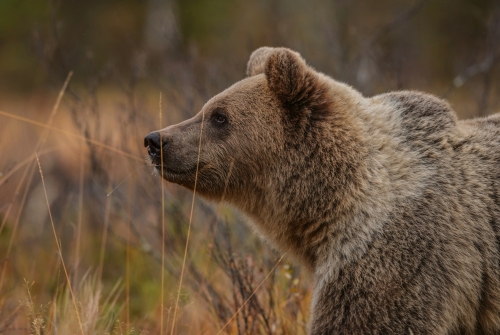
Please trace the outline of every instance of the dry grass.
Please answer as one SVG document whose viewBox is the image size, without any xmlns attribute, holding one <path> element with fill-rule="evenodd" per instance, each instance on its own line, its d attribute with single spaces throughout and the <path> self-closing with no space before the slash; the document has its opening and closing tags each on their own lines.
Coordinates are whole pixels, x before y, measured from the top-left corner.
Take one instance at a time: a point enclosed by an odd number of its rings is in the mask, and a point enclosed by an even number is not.
<svg viewBox="0 0 500 335">
<path fill-rule="evenodd" d="M 201 107 L 202 94 L 198 92 L 189 112 L 178 101 L 179 92 L 162 95 L 160 111 L 158 115 L 158 90 L 146 87 L 141 89 L 101 93 L 97 90 L 85 98 L 74 99 L 75 93 L 65 95 L 59 108 L 41 108 L 35 103 L 27 108 L 0 112 L 0 256 L 0 334 L 170 334 L 305 334 L 310 302 L 310 282 L 304 273 L 293 267 L 253 236 L 239 218 L 230 209 L 210 207 L 198 200 L 195 193 L 168 183 L 161 183 L 144 163 L 145 151 L 141 144 L 144 135 L 163 126 L 163 120 L 183 120 Z M 45 92 L 38 98 L 47 100 L 42 105 L 58 104 L 55 92 Z M 40 176 L 35 173 L 37 156 Z M 204 132 L 200 128 L 200 142 Z"/>
<path fill-rule="evenodd" d="M 160 127 L 154 117 L 154 98 L 144 104 L 148 117 L 136 117 L 133 123 L 119 115 L 114 95 L 103 100 L 101 109 L 106 111 L 87 119 L 89 111 L 65 97 L 58 114 L 49 122 L 40 121 L 48 111 L 37 110 L 36 118 L 21 111 L 1 111 L 0 132 L 11 141 L 1 141 L 0 148 L 4 158 L 0 165 L 0 216 L 1 221 L 0 242 L 1 266 L 5 271 L 3 284 L 0 290 L 0 334 L 190 334 L 252 334 L 257 333 L 304 334 L 310 296 L 299 269 L 292 270 L 283 260 L 251 236 L 237 216 L 227 209 L 208 207 L 182 188 L 167 183 L 161 184 L 143 163 L 142 137 L 149 131 Z M 167 99 L 163 99 L 168 119 L 180 119 Z M 38 151 L 39 174 L 33 174 Z M 84 119 L 86 123 L 79 123 L 76 118 Z M 32 149 L 19 151 L 19 146 Z M 35 144 L 43 139 L 43 147 Z"/>
</svg>

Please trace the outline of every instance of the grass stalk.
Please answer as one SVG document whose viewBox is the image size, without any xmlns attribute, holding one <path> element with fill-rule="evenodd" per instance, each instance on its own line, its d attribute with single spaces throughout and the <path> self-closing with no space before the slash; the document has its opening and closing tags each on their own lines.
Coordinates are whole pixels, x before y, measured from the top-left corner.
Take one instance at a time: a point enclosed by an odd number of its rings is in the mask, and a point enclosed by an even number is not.
<svg viewBox="0 0 500 335">
<path fill-rule="evenodd" d="M 83 200 L 84 178 L 85 167 L 84 156 L 84 152 L 82 147 L 80 154 L 80 164 L 79 187 L 78 212 L 77 226 L 75 246 L 74 267 L 74 271 L 73 276 L 75 283 L 78 279 L 78 274 L 80 259 L 80 248 L 81 236 L 83 213 Z"/>
<path fill-rule="evenodd" d="M 7 262 L 4 262 L 0 279 L 0 291 L 2 290 L 8 261 L 17 230 L 20 218 L 27 196 L 34 172 L 35 164 L 28 164 L 19 182 L 10 204 L 2 221 L 1 228 L 3 228 L 9 216 L 15 200 L 19 194 L 20 190 L 27 175 L 29 175 L 28 179 L 18 213 L 10 239 L 6 257 Z M 59 106 L 73 73 L 74 72 L 70 71 L 59 93 L 48 120 L 48 126 L 50 127 L 53 122 L 59 108 Z M 33 151 L 36 157 L 38 151 L 43 147 L 48 137 L 50 128 L 45 128 L 44 131 L 37 142 Z"/>
<path fill-rule="evenodd" d="M 194 210 L 194 203 L 196 194 L 196 190 L 198 178 L 199 166 L 201 150 L 202 138 L 204 119 L 205 114 L 203 110 L 202 115 L 202 120 L 200 128 L 199 141 L 197 162 L 196 169 L 192 200 L 189 221 L 187 234 L 184 253 L 183 262 L 179 281 L 179 285 L 177 294 L 176 301 L 174 308 L 171 331 L 170 335 L 173 335 L 176 323 L 176 317 L 177 313 L 180 294 L 182 287 L 183 280 L 185 269 L 187 254 L 192 223 L 193 214 Z"/>
<path fill-rule="evenodd" d="M 163 152 L 163 141 L 160 134 L 160 154 L 161 176 L 160 180 L 161 184 L 161 223 L 162 227 L 161 256 L 161 301 L 160 306 L 161 310 L 160 321 L 160 335 L 163 335 L 164 329 L 164 267 L 165 245 L 165 236 L 164 199 L 164 192 L 163 175 L 164 171 Z M 160 91 L 159 102 L 159 128 L 162 129 L 162 95 Z"/>
<path fill-rule="evenodd" d="M 108 233 L 109 227 L 111 208 L 112 203 L 111 202 L 111 197 L 106 197 L 105 213 L 104 224 L 101 242 L 100 254 L 99 258 L 98 273 L 97 277 L 98 285 L 102 285 L 102 276 L 104 264 L 104 259 Z M 107 189 L 110 190 L 112 183 L 112 177 L 110 176 Z"/>
<path fill-rule="evenodd" d="M 62 255 L 62 251 L 59 239 L 58 239 L 53 220 L 45 185 L 43 174 L 40 162 L 38 156 L 35 157 L 37 161 L 40 174 L 45 197 L 52 228 L 55 240 L 63 269 L 66 277 L 68 286 L 72 299 L 75 311 L 78 321 L 80 328 L 81 334 L 84 335 L 83 327 L 80 316 L 75 296 L 72 288 L 71 283 L 64 260 Z"/>
<path fill-rule="evenodd" d="M 131 226 L 131 217 L 132 211 L 131 213 L 132 193 L 132 180 L 130 180 L 128 184 L 128 190 L 127 221 L 127 226 L 126 249 L 126 302 L 125 300 L 126 308 L 126 325 L 127 335 L 130 333 L 130 248 Z"/>
<path fill-rule="evenodd" d="M 0 111 L 0 115 L 6 116 L 21 121 L 42 127 L 46 129 L 61 133 L 67 136 L 75 138 L 91 144 L 113 152 L 119 154 L 123 156 L 142 163 L 144 162 L 144 158 L 121 150 L 92 139 L 88 138 L 84 136 L 73 133 L 73 132 L 54 127 L 49 124 L 45 124 L 28 118 L 19 116 L 11 113 Z"/>
<path fill-rule="evenodd" d="M 274 271 L 282 260 L 286 254 L 285 252 L 279 259 L 274 266 L 269 272 L 266 276 L 245 301 L 238 309 L 233 315 L 219 331 L 216 335 L 219 335 L 231 322 L 243 308 L 248 302 L 255 294 L 269 277 Z"/>
</svg>

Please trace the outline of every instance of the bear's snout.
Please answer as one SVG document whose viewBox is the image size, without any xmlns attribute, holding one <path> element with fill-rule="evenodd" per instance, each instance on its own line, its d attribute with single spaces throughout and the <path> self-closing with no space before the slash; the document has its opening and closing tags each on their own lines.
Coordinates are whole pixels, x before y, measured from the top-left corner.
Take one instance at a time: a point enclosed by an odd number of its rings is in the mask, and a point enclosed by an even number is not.
<svg viewBox="0 0 500 335">
<path fill-rule="evenodd" d="M 150 132 L 144 139 L 144 146 L 149 148 L 148 149 L 148 153 L 154 163 L 158 163 L 159 160 L 161 156 L 160 154 L 162 148 L 164 150 L 166 149 L 168 145 L 168 141 L 166 138 L 162 138 L 161 134 L 158 132 Z"/>
</svg>

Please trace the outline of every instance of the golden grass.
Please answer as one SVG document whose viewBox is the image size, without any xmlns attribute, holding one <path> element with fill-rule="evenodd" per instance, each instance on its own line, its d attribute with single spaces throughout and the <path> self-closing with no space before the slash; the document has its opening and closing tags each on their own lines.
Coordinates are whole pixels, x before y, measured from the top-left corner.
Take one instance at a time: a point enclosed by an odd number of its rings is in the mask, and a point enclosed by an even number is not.
<svg viewBox="0 0 500 335">
<path fill-rule="evenodd" d="M 100 283 L 102 278 L 102 274 L 104 265 L 104 259 L 108 234 L 112 202 L 108 192 L 106 199 L 103 230 L 102 233 L 101 245 L 99 257 L 98 270 L 98 282 Z M 107 190 L 111 189 L 112 182 L 112 178 L 109 178 Z"/>
<path fill-rule="evenodd" d="M 125 300 L 126 320 L 126 331 L 128 335 L 130 332 L 130 247 L 131 229 L 130 224 L 131 226 L 131 204 L 133 197 L 132 188 L 132 184 L 130 181 L 128 184 L 128 192 L 127 215 L 127 227 L 126 250 L 126 296 Z"/>
<path fill-rule="evenodd" d="M 13 162 L 0 180 L 0 199 L 20 195 L 21 199 L 0 206 L 3 225 L 0 229 L 0 253 L 16 256 L 3 264 L 3 286 L 0 290 L 0 329 L 21 329 L 21 334 L 157 334 L 164 334 L 166 329 L 172 334 L 224 334 L 267 333 L 272 325 L 276 334 L 305 334 L 303 320 L 306 316 L 309 297 L 305 287 L 300 289 L 301 299 L 292 290 L 292 281 L 283 276 L 282 257 L 267 266 L 261 258 L 262 251 L 248 249 L 247 243 L 260 243 L 244 233 L 245 241 L 235 242 L 244 248 L 230 252 L 237 267 L 244 266 L 237 273 L 216 262 L 213 252 L 222 234 L 217 223 L 223 216 L 232 226 L 233 215 L 219 207 L 213 219 L 197 216 L 196 191 L 190 194 L 177 187 L 152 180 L 149 171 L 145 173 L 144 165 L 134 166 L 134 162 L 143 161 L 130 138 L 124 137 L 128 130 L 116 122 L 102 124 L 121 132 L 123 147 L 116 147 L 98 137 L 80 136 L 71 124 L 54 127 L 55 118 L 44 123 L 11 113 L 0 112 L 4 116 L 41 127 L 44 145 L 28 157 L 16 156 L 16 150 L 5 150 L 7 157 Z M 57 253 L 45 238 L 45 231 L 40 227 L 40 237 L 30 242 L 33 218 L 28 217 L 39 197 L 43 197 Z M 59 133 L 77 141 L 61 141 L 54 146 L 43 133 Z M 105 177 L 99 177 L 90 158 L 91 151 L 107 171 Z M 238 287 L 237 279 L 252 273 L 248 288 Z M 72 185 L 67 194 L 61 194 L 59 178 Z M 238 253 L 245 253 L 256 263 L 248 267 Z M 32 179 L 37 164 L 29 164 L 36 158 L 41 179 Z M 12 301 L 23 300 L 27 296 L 25 305 L 9 307 Z M 233 166 L 231 162 L 224 190 L 223 201 Z M 276 304 L 267 306 L 268 294 L 273 294 Z M 16 285 L 24 278 L 29 280 L 22 289 Z M 201 150 L 203 131 L 201 127 L 198 154 Z M 175 226 L 176 215 L 181 215 L 181 225 Z M 262 314 L 255 309 L 255 303 L 262 304 Z M 245 328 L 245 323 L 253 324 L 253 332 Z M 160 129 L 164 121 L 160 104 Z M 229 255 L 229 251 L 221 247 L 219 253 Z M 273 257 L 265 247 L 266 260 Z M 264 318 L 268 318 L 269 326 L 263 326 Z M 179 214 L 171 209 L 179 205 Z M 9 212 L 17 215 L 10 221 Z M 39 214 L 41 227 L 45 219 Z M 36 139 L 37 135 L 31 133 L 28 137 Z M 1 163 L 0 170 L 9 165 Z M 24 168 L 23 175 L 15 174 Z M 190 201 L 177 201 L 189 197 Z M 51 141 L 61 139 L 49 137 Z"/>
<path fill-rule="evenodd" d="M 92 139 L 61 129 L 54 127 L 49 124 L 46 124 L 13 114 L 8 112 L 0 111 L 0 115 L 1 115 L 38 126 L 50 130 L 55 131 L 70 137 L 78 139 L 91 144 L 119 154 L 123 156 L 142 163 L 144 159 L 140 157 L 121 150 L 113 147 Z"/>
<path fill-rule="evenodd" d="M 29 157 L 18 163 L 12 168 L 4 175 L 2 177 L 0 180 L 0 186 L 19 170 L 23 167 L 29 163 L 33 162 L 35 158 L 35 153 L 29 156 Z M 54 146 L 40 151 L 36 154 L 40 157 L 44 155 L 49 154 L 61 148 L 59 147 L 61 146 Z M 0 229 L 0 235 L 1 233 L 1 227 Z"/>
<path fill-rule="evenodd" d="M 1 225 L 2 229 L 8 218 L 15 199 L 19 193 L 26 176 L 29 175 L 17 217 L 14 226 L 14 230 L 11 236 L 8 249 L 7 250 L 6 259 L 9 259 L 10 254 L 18 225 L 22 209 L 24 205 L 33 176 L 35 165 L 33 164 L 28 164 L 22 177 L 19 182 L 6 214 Z M 73 73 L 69 72 L 65 81 L 60 91 L 50 114 L 48 121 L 49 127 L 53 122 L 55 117 L 59 109 L 59 106 Z M 36 157 L 37 152 L 42 148 L 46 141 L 49 134 L 49 128 L 45 128 L 42 134 L 36 144 L 34 150 L 34 154 Z M 7 262 L 4 262 L 4 264 L 0 278 L 0 291 L 3 285 Z"/>
<path fill-rule="evenodd" d="M 282 260 L 284 258 L 285 254 L 283 254 L 279 259 L 271 270 L 259 284 L 255 289 L 244 302 L 237 310 L 233 315 L 226 323 L 217 333 L 217 335 L 219 335 L 231 322 L 245 306 L 256 293 L 264 283 L 266 281 Z"/>
<path fill-rule="evenodd" d="M 42 182 L 44 192 L 48 210 L 49 215 L 56 244 L 66 278 L 68 287 L 70 292 L 74 307 L 77 317 L 81 332 L 82 335 L 85 335 L 83 328 L 81 319 L 79 313 L 76 300 L 71 285 L 71 283 L 67 269 L 65 264 L 59 239 L 58 239 L 50 208 L 50 206 L 46 190 L 45 183 L 41 166 L 38 156 L 36 154 L 36 158 Z"/>
<path fill-rule="evenodd" d="M 186 240 L 184 253 L 182 265 L 177 294 L 174 310 L 172 326 L 170 335 L 173 335 L 175 327 L 176 322 L 176 318 L 178 306 L 184 275 L 185 268 L 190 236 L 193 216 L 194 207 L 194 203 L 196 195 L 196 190 L 198 178 L 199 165 L 200 159 L 201 147 L 203 130 L 204 118 L 204 110 L 202 113 L 202 119 L 200 127 L 197 162 L 196 167 L 195 179 L 191 204 L 191 209 L 190 211 L 188 228 Z"/>
<path fill-rule="evenodd" d="M 74 267 L 74 279 L 78 278 L 78 274 L 80 259 L 80 245 L 82 225 L 83 215 L 83 196 L 84 186 L 85 166 L 85 162 L 83 150 L 80 150 L 80 166 L 79 183 L 78 206 L 78 216 L 76 236 L 75 246 Z"/>
</svg>

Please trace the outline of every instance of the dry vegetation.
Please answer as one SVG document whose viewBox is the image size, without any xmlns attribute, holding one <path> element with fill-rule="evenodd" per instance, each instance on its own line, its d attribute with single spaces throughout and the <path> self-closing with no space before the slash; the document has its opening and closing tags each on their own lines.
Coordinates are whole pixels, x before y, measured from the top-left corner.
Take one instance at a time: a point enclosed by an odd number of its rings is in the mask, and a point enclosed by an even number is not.
<svg viewBox="0 0 500 335">
<path fill-rule="evenodd" d="M 247 5 L 238 0 L 232 6 L 224 1 L 213 1 L 215 8 L 202 7 L 199 2 L 149 1 L 140 28 L 148 32 L 141 43 L 127 43 L 100 59 L 99 50 L 114 42 L 105 28 L 88 34 L 98 42 L 88 50 L 68 22 L 88 12 L 69 11 L 63 2 L 47 1 L 47 23 L 30 28 L 29 39 L 37 69 L 35 88 L 27 92 L 10 88 L 13 76 L 0 81 L 0 105 L 0 334 L 306 334 L 311 284 L 306 274 L 287 259 L 259 241 L 231 209 L 205 204 L 177 185 L 161 184 L 144 162 L 143 137 L 150 131 L 183 120 L 197 112 L 205 100 L 243 76 L 246 59 L 252 50 L 262 45 L 285 45 L 300 51 L 313 66 L 351 84 L 369 95 L 396 89 L 421 89 L 449 99 L 461 117 L 483 115 L 499 110 L 500 11 L 495 2 L 454 1 L 451 11 L 447 1 L 382 1 L 376 9 L 367 0 L 355 6 L 346 1 L 293 1 L 293 6 L 278 0 Z M 124 6 L 117 12 L 94 11 L 93 16 L 120 27 L 120 33 L 133 35 L 134 29 L 111 20 L 116 14 L 129 24 L 137 8 Z M 236 33 L 222 41 L 219 37 L 228 27 Z M 216 22 L 199 19 L 216 11 Z M 448 38 L 452 42 L 444 47 L 440 44 Z M 164 39 L 157 39 L 158 28 Z"/>
<path fill-rule="evenodd" d="M 103 102 L 100 108 L 112 111 L 107 115 L 81 117 L 87 109 L 75 105 L 63 88 L 60 94 L 63 104 L 38 114 L 47 119 L 36 120 L 1 111 L 7 123 L 1 136 L 16 138 L 20 131 L 26 134 L 19 142 L 2 140 L 2 152 L 9 160 L 6 174 L 0 180 L 3 195 L 1 223 L 1 251 L 5 256 L 1 262 L 0 293 L 0 334 L 160 334 L 163 323 L 163 334 L 204 334 L 305 333 L 309 297 L 304 277 L 245 230 L 238 228 L 240 236 L 231 236 L 234 225 L 243 225 L 228 209 L 209 206 L 196 200 L 193 214 L 190 193 L 172 185 L 162 185 L 145 164 L 141 138 L 155 125 L 139 125 L 139 115 L 123 117 Z M 193 226 L 187 253 L 185 249 L 191 213 Z M 178 299 L 179 279 L 183 270 L 183 255 L 186 259 L 183 282 Z M 164 119 L 176 112 L 163 111 Z M 111 101 L 120 101 L 118 94 Z"/>
</svg>

